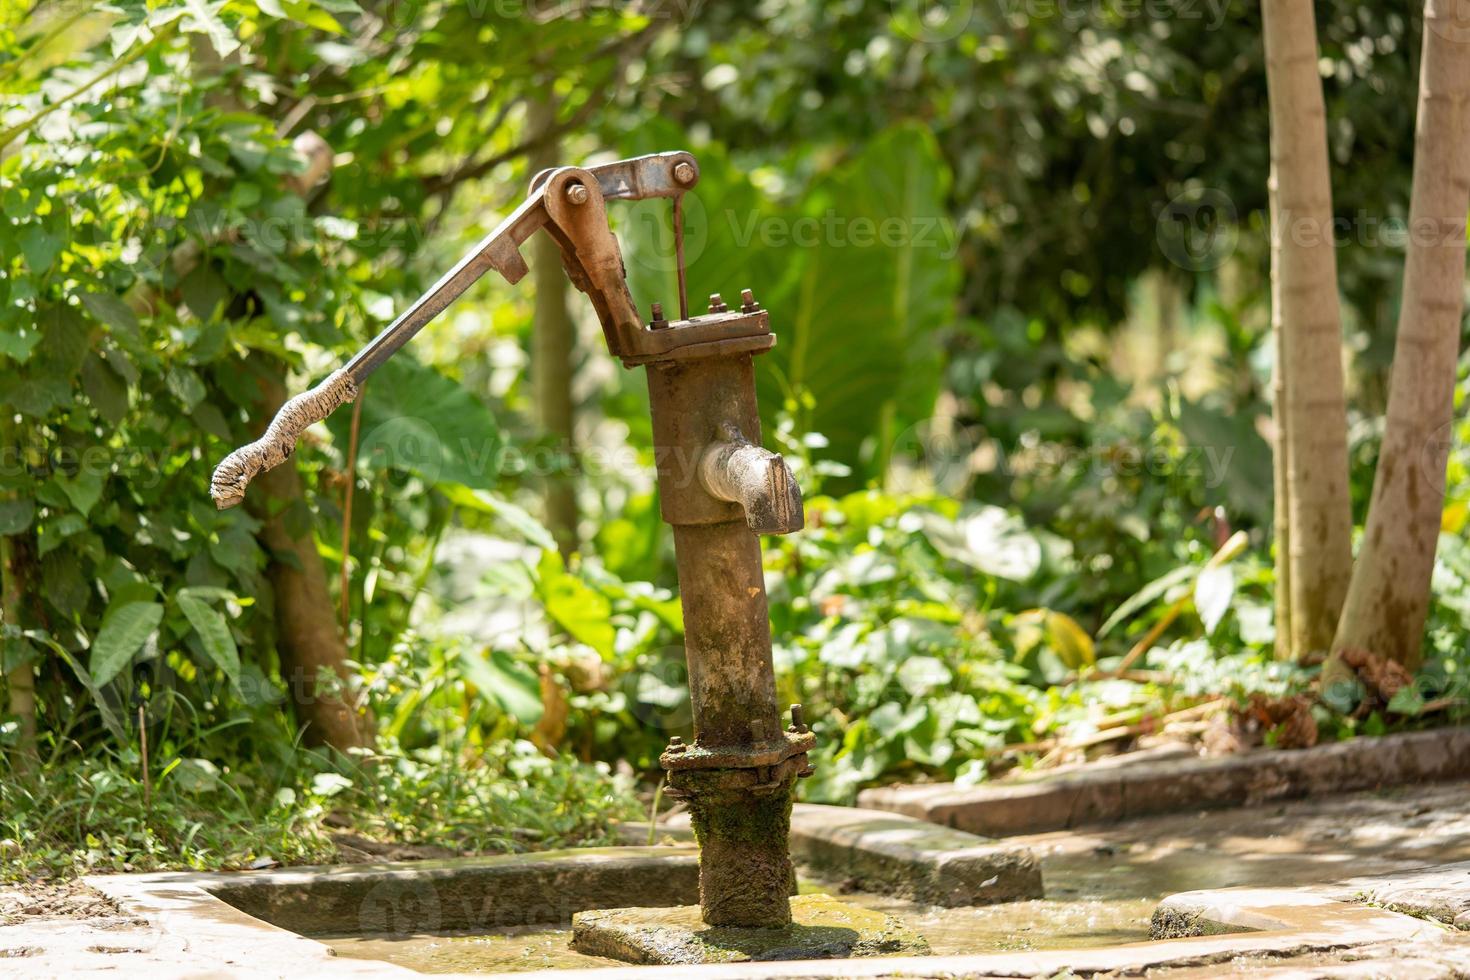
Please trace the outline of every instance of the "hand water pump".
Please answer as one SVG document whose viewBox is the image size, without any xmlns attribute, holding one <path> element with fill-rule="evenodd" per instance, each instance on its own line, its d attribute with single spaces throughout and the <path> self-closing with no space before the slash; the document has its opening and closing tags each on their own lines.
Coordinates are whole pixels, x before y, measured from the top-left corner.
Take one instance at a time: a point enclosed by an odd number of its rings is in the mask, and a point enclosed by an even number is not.
<svg viewBox="0 0 1470 980">
<path fill-rule="evenodd" d="M 597 312 L 609 350 L 628 367 L 645 366 L 649 387 L 662 517 L 673 526 L 695 737 L 687 746 L 676 736 L 660 757 L 672 796 L 688 801 L 701 851 L 700 883 L 702 918 L 712 926 L 785 926 L 795 879 L 787 848 L 794 781 L 813 772 L 806 756 L 816 741 L 795 705 L 789 727 L 783 728 L 774 679 L 769 621 L 758 533 L 790 533 L 804 526 L 801 493 L 783 458 L 761 447 L 752 358 L 775 345 L 767 313 L 746 288 L 736 310 L 712 294 L 707 314 L 688 316 L 682 243 L 682 196 L 698 183 L 699 167 L 690 153 L 669 151 L 587 168 L 561 167 L 536 174 L 527 199 L 343 368 L 282 406 L 262 438 L 229 454 L 214 471 L 210 492 L 221 509 L 240 503 L 253 476 L 288 459 L 301 432 L 354 398 L 369 375 L 491 268 L 515 284 L 529 271 L 518 248 L 540 228 L 559 244 L 564 269 Z M 658 304 L 645 324 L 631 298 L 619 244 L 607 221 L 605 201 L 672 198 L 681 319 L 666 321 Z"/>
</svg>

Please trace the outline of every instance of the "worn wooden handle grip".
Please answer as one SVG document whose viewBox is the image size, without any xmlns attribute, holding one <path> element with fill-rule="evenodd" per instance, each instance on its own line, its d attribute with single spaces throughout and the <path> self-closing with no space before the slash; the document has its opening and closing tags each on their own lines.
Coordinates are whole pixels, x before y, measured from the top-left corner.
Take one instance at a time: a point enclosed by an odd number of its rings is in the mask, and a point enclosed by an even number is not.
<svg viewBox="0 0 1470 980">
<path fill-rule="evenodd" d="M 357 398 L 358 385 L 344 370 L 338 370 L 312 389 L 292 398 L 281 407 L 261 438 L 230 453 L 215 468 L 211 482 L 211 495 L 220 510 L 240 504 L 251 480 L 261 472 L 274 468 L 291 455 L 301 434 L 311 425 L 326 418 L 337 408 Z"/>
</svg>

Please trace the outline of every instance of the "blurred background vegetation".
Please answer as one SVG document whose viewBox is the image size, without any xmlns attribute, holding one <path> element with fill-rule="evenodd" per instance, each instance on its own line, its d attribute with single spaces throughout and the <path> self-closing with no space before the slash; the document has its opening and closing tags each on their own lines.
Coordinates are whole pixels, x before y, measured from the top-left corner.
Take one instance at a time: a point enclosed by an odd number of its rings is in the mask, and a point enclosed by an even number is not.
<svg viewBox="0 0 1470 980">
<path fill-rule="evenodd" d="M 904 2 L 769 0 L 751 4 L 372 0 L 0 0 L 0 489 L 6 701 L 0 823 L 10 873 L 326 859 L 350 839 L 481 851 L 599 840 L 646 805 L 662 745 L 689 726 L 671 541 L 657 514 L 644 380 L 607 357 L 591 310 L 579 293 L 485 280 L 370 381 L 359 405 L 318 428 L 263 505 L 217 513 L 206 492 L 212 465 L 269 417 L 272 394 L 303 390 L 343 361 L 516 204 L 536 169 L 683 147 L 699 156 L 703 178 L 687 204 L 690 296 L 753 288 L 781 341 L 757 363 L 766 441 L 799 466 L 809 530 L 765 543 L 781 695 L 805 703 L 820 744 L 806 799 L 841 802 L 882 780 L 994 778 L 1171 733 L 1201 738 L 1212 705 L 1235 704 L 1231 732 L 1272 742 L 1282 733 L 1250 705 L 1302 690 L 1312 669 L 1272 660 L 1266 103 L 1258 11 L 1249 4 L 957 4 L 952 12 Z M 1407 209 L 1419 21 L 1395 4 L 1319 10 L 1348 326 L 1355 508 L 1363 519 L 1384 404 Z M 1422 683 L 1388 703 L 1315 708 L 1322 739 L 1458 717 L 1450 690 L 1467 667 L 1470 473 L 1455 457 Z M 675 307 L 674 264 L 664 203 L 613 207 L 635 300 Z M 537 376 L 533 323 L 570 311 L 569 371 Z M 342 730 L 305 723 L 323 703 L 344 706 Z M 574 408 L 569 431 L 543 424 L 557 398 Z"/>
</svg>

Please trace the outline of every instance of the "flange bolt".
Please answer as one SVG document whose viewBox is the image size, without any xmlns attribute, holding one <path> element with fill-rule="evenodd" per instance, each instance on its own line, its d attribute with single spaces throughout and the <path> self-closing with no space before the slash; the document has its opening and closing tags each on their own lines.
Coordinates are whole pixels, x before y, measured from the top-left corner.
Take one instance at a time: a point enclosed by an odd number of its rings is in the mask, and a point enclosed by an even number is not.
<svg viewBox="0 0 1470 980">
<path fill-rule="evenodd" d="M 675 180 L 682 185 L 689 185 L 694 181 L 696 174 L 693 166 L 687 162 L 679 162 L 674 168 L 673 173 Z"/>
<path fill-rule="evenodd" d="M 728 308 L 724 302 L 720 294 L 717 292 L 710 294 L 708 312 L 713 314 L 727 312 Z"/>
<path fill-rule="evenodd" d="M 741 311 L 748 314 L 759 310 L 760 306 L 755 302 L 752 289 L 747 288 L 741 290 L 741 300 L 742 302 Z"/>
<path fill-rule="evenodd" d="M 588 200 L 589 193 L 585 185 L 581 183 L 571 183 L 566 189 L 566 198 L 571 204 L 580 206 Z"/>
</svg>

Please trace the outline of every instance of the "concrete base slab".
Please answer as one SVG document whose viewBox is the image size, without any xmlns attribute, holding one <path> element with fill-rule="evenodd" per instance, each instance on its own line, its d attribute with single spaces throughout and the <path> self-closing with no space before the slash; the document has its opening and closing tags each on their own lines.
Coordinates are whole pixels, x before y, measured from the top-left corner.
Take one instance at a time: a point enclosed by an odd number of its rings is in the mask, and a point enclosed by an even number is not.
<svg viewBox="0 0 1470 980">
<path fill-rule="evenodd" d="M 1440 922 L 1464 930 L 1470 930 L 1470 862 L 1461 862 L 1411 871 L 1350 880 L 1339 891 L 1339 897 L 1367 902 L 1390 910 Z"/>
<path fill-rule="evenodd" d="M 1340 901 L 1313 889 L 1275 889 L 1246 887 L 1181 893 L 1164 899 L 1152 915 L 1151 932 L 1154 939 L 1209 936 L 1245 931 L 1279 933 L 1336 933 L 1342 937 L 1344 945 L 1358 945 L 1373 942 L 1412 939 L 1438 940 L 1445 932 L 1442 926 L 1370 906 Z"/>
<path fill-rule="evenodd" d="M 791 846 L 793 857 L 819 872 L 842 877 L 855 889 L 899 896 L 925 903 L 949 907 L 980 905 L 1043 897 L 1041 866 L 1028 848 L 999 844 L 982 837 L 903 816 L 853 808 L 807 804 L 793 808 Z"/>
<path fill-rule="evenodd" d="M 1357 790 L 1462 778 L 1470 774 L 1470 728 L 1462 727 L 1375 737 L 1363 737 L 1301 750 L 1265 750 L 1221 758 L 1172 760 L 1121 766 L 1017 783 L 995 783 L 963 788 L 948 784 L 894 786 L 864 790 L 858 798 L 863 807 L 894 812 L 977 834 L 995 836 L 1035 833 L 1164 813 L 1251 804 Z"/>
<path fill-rule="evenodd" d="M 581 953 L 649 965 L 699 964 L 820 959 L 928 953 L 926 942 L 893 916 L 843 903 L 827 895 L 804 895 L 792 899 L 793 924 L 780 929 L 748 929 L 708 926 L 701 920 L 698 906 L 669 909 L 632 908 L 584 912 L 574 916 L 572 947 Z"/>
</svg>

